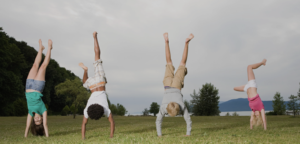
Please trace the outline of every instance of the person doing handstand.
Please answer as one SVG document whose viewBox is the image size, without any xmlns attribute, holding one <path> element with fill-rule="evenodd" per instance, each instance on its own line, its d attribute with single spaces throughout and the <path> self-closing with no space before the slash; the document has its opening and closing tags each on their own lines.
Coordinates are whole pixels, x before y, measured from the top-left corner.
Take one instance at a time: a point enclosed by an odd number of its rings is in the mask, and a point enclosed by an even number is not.
<svg viewBox="0 0 300 144">
<path fill-rule="evenodd" d="M 250 65 L 249 64 L 247 68 L 248 78 L 248 83 L 245 85 L 234 87 L 234 91 L 247 92 L 248 96 L 249 105 L 252 111 L 251 113 L 250 124 L 250 129 L 252 129 L 254 124 L 255 126 L 262 125 L 264 128 L 264 130 L 267 130 L 267 125 L 265 113 L 264 106 L 258 93 L 257 92 L 257 88 L 254 74 L 253 69 L 256 69 L 262 65 L 266 66 L 266 60 L 265 58 L 262 62 Z"/>
<path fill-rule="evenodd" d="M 190 34 L 188 38 L 186 40 L 183 54 L 182 59 L 178 68 L 174 76 L 174 71 L 175 69 L 172 63 L 170 51 L 169 46 L 169 42 L 168 33 L 164 33 L 163 35 L 165 40 L 165 46 L 166 60 L 167 64 L 166 65 L 165 74 L 163 82 L 165 91 L 163 99 L 160 108 L 159 112 L 157 116 L 156 123 L 157 134 L 160 138 L 162 136 L 161 127 L 164 115 L 168 113 L 169 116 L 173 117 L 177 115 L 180 111 L 180 110 L 184 112 L 184 118 L 186 122 L 187 126 L 187 129 L 186 136 L 190 136 L 191 134 L 191 126 L 192 122 L 189 114 L 188 111 L 183 102 L 183 96 L 181 92 L 181 90 L 184 86 L 184 79 L 187 73 L 186 62 L 187 61 L 188 49 L 189 42 L 194 38 L 194 34 Z"/>
<path fill-rule="evenodd" d="M 28 112 L 26 126 L 25 133 L 24 137 L 27 137 L 29 129 L 30 129 L 31 133 L 36 136 L 41 136 L 46 135 L 47 138 L 49 136 L 48 132 L 47 119 L 47 110 L 44 103 L 42 99 L 43 94 L 42 93 L 45 86 L 45 77 L 46 69 L 50 61 L 52 46 L 52 40 L 48 40 L 48 50 L 44 60 L 41 66 L 39 67 L 40 63 L 42 59 L 42 51 L 45 49 L 43 45 L 41 40 L 39 40 L 39 50 L 36 57 L 32 67 L 29 73 L 26 81 L 26 85 L 25 92 L 27 103 L 28 108 Z"/>
<path fill-rule="evenodd" d="M 79 66 L 83 68 L 84 69 L 83 82 L 83 86 L 88 89 L 90 89 L 92 93 L 90 97 L 84 110 L 84 115 L 82 125 L 82 139 L 85 139 L 86 126 L 88 119 L 89 118 L 93 119 L 98 120 L 103 116 L 103 114 L 107 117 L 110 123 L 110 138 L 112 138 L 114 134 L 115 127 L 114 120 L 108 105 L 106 92 L 105 91 L 105 86 L 107 82 L 102 64 L 102 60 L 100 58 L 100 48 L 98 42 L 97 36 L 97 32 L 93 32 L 94 42 L 95 60 L 94 64 L 93 62 L 95 75 L 92 77 L 88 77 L 88 69 L 83 63 L 79 63 Z"/>
</svg>

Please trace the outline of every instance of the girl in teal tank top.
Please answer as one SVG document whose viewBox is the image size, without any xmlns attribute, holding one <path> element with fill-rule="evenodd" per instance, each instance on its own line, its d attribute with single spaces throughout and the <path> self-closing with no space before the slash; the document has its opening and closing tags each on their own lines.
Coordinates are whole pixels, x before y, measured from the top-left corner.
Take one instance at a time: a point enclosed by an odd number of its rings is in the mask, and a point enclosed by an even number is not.
<svg viewBox="0 0 300 144">
<path fill-rule="evenodd" d="M 43 96 L 42 92 L 44 88 L 45 84 L 45 77 L 46 69 L 50 61 L 52 46 L 52 42 L 49 38 L 48 43 L 48 50 L 46 55 L 44 61 L 40 67 L 39 69 L 39 67 L 42 57 L 42 51 L 45 49 L 43 45 L 41 40 L 39 40 L 39 50 L 32 67 L 28 75 L 26 82 L 26 93 L 25 93 L 27 101 L 28 111 L 26 126 L 25 133 L 24 137 L 27 137 L 29 129 L 30 129 L 31 133 L 36 136 L 41 136 L 46 135 L 47 138 L 49 136 L 48 132 L 47 119 L 47 110 L 43 101 L 42 100 L 42 96 Z"/>
</svg>

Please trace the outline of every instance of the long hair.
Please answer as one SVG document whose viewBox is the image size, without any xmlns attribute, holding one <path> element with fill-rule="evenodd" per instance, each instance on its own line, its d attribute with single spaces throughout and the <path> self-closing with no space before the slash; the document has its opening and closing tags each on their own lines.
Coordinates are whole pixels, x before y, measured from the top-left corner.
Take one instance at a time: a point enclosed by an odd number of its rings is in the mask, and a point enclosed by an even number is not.
<svg viewBox="0 0 300 144">
<path fill-rule="evenodd" d="M 45 134 L 43 123 L 43 121 L 40 125 L 36 125 L 34 121 L 34 120 L 33 118 L 30 129 L 31 133 L 35 136 L 44 136 Z M 34 115 L 35 115 L 34 111 L 33 114 Z"/>
<path fill-rule="evenodd" d="M 261 112 L 260 111 L 258 116 L 254 115 L 253 119 L 251 121 L 252 125 L 258 127 L 256 126 L 261 126 L 259 125 L 263 126 L 263 121 L 261 116 Z"/>
</svg>

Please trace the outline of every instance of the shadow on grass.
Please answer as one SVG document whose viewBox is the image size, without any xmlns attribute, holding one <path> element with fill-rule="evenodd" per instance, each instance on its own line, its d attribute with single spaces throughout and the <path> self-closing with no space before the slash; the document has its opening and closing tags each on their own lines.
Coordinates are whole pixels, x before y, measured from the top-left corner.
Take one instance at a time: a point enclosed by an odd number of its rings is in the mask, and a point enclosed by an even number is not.
<svg viewBox="0 0 300 144">
<path fill-rule="evenodd" d="M 298 127 L 296 126 L 300 127 L 300 123 L 299 122 L 295 123 L 297 122 L 294 123 L 284 124 L 277 127 L 278 129 L 278 127 L 282 128 L 287 127 Z"/>
<path fill-rule="evenodd" d="M 195 134 L 202 134 L 204 131 L 209 132 L 213 132 L 223 130 L 236 128 L 234 127 L 242 127 L 246 124 L 228 124 L 230 125 L 218 126 L 214 127 L 202 128 L 192 128 L 192 130 L 193 136 Z M 195 132 L 193 132 L 193 131 L 197 131 Z"/>
<path fill-rule="evenodd" d="M 156 126 L 154 125 L 155 126 L 144 127 L 139 129 L 127 131 L 118 132 L 121 133 L 127 134 L 136 133 L 142 133 L 151 131 L 155 131 L 156 133 Z M 163 126 L 163 128 L 161 129 L 164 129 L 170 127 L 174 127 L 170 125 L 171 126 Z"/>
<path fill-rule="evenodd" d="M 62 131 L 56 132 L 53 134 L 50 135 L 53 136 L 66 135 L 79 132 L 81 135 L 81 128 L 76 129 L 67 131 Z M 96 129 L 99 127 L 92 127 L 94 128 L 90 128 L 86 129 L 87 131 Z"/>
</svg>

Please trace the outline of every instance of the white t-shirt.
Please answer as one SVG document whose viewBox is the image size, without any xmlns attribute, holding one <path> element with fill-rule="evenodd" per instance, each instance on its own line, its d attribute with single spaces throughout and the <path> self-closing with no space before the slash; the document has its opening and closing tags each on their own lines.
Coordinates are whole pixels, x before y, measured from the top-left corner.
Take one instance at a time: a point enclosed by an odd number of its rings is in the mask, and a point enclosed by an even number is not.
<svg viewBox="0 0 300 144">
<path fill-rule="evenodd" d="M 97 92 L 93 92 L 90 97 L 84 110 L 84 114 L 85 118 L 89 118 L 87 111 L 88 107 L 93 104 L 97 104 L 101 105 L 104 109 L 104 114 L 106 117 L 110 117 L 109 116 L 111 112 L 109 108 L 107 100 L 107 96 L 105 92 L 106 91 L 95 91 Z"/>
</svg>

